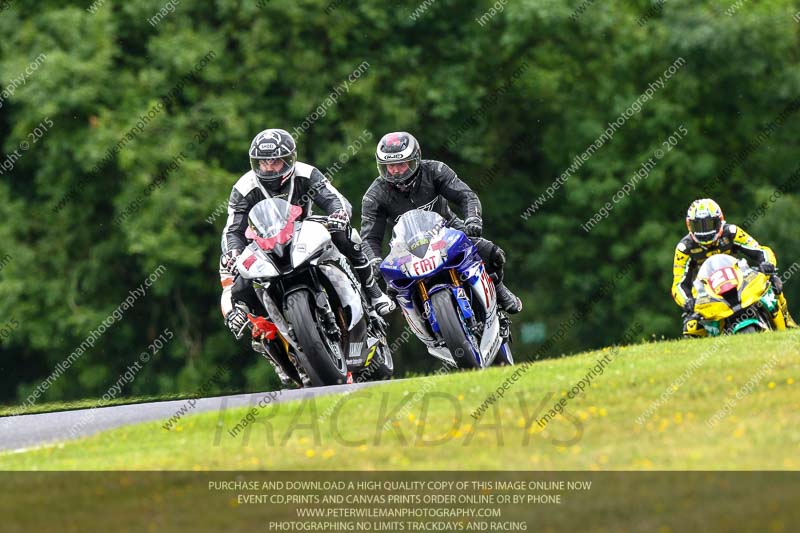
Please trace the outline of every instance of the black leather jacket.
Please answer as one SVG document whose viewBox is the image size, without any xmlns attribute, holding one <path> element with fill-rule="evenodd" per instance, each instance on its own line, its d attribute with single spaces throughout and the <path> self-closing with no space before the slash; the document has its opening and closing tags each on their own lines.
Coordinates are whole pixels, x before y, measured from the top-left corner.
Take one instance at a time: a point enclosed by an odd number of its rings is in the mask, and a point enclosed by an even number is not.
<svg viewBox="0 0 800 533">
<path fill-rule="evenodd" d="M 457 177 L 456 173 L 445 163 L 433 160 L 422 160 L 419 171 L 420 175 L 413 188 L 406 192 L 401 192 L 379 177 L 374 181 L 365 194 L 362 203 L 362 217 L 361 236 L 365 245 L 364 250 L 371 263 L 379 261 L 382 256 L 382 245 L 385 234 L 403 213 L 415 209 L 422 209 L 435 211 L 443 217 L 450 226 L 463 230 L 463 221 L 456 216 L 450 208 L 448 202 L 454 203 L 465 219 L 471 217 L 481 217 L 481 204 L 477 194 L 473 192 L 469 186 Z"/>
</svg>

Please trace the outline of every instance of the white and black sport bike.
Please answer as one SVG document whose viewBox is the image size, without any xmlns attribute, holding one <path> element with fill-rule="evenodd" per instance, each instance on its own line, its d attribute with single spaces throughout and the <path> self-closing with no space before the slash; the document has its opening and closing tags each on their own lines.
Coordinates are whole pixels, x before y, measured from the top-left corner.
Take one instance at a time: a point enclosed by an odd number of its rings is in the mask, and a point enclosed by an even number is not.
<svg viewBox="0 0 800 533">
<path fill-rule="evenodd" d="M 333 243 L 326 225 L 326 218 L 310 216 L 301 221 L 302 208 L 277 198 L 268 198 L 256 204 L 249 213 L 249 226 L 245 237 L 253 241 L 237 259 L 237 268 L 240 275 L 253 284 L 256 294 L 278 330 L 289 358 L 306 386 L 333 385 L 352 381 L 389 379 L 393 372 L 393 360 L 386 341 L 386 323 L 369 306 L 351 266 Z"/>
</svg>

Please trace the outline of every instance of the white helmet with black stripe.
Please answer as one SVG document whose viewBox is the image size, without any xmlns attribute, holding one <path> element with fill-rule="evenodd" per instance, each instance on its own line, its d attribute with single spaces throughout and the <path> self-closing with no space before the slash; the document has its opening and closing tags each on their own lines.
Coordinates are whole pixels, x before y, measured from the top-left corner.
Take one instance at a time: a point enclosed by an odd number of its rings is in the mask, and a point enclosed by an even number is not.
<svg viewBox="0 0 800 533">
<path fill-rule="evenodd" d="M 296 158 L 296 145 L 294 139 L 285 129 L 266 129 L 258 134 L 251 142 L 249 153 L 251 168 L 261 183 L 269 190 L 276 191 L 287 181 L 294 177 Z"/>
<path fill-rule="evenodd" d="M 385 135 L 380 139 L 376 151 L 376 160 L 380 176 L 387 182 L 401 191 L 406 191 L 412 188 L 418 176 L 421 159 L 421 151 L 419 143 L 414 136 L 406 132 L 393 132 Z"/>
</svg>

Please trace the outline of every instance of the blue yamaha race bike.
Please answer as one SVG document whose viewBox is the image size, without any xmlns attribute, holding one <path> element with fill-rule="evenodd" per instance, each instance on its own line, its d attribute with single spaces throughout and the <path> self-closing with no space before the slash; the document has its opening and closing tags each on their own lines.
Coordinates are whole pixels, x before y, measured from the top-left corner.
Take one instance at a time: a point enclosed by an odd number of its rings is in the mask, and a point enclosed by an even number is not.
<svg viewBox="0 0 800 533">
<path fill-rule="evenodd" d="M 430 354 L 460 368 L 484 368 L 494 364 L 514 364 L 510 346 L 509 318 L 498 308 L 494 284 L 472 242 L 463 232 L 446 227 L 444 219 L 434 211 L 412 210 L 401 216 L 394 228 L 390 253 L 379 267 L 390 290 L 397 293 L 397 302 L 413 332 L 427 347 Z"/>
</svg>

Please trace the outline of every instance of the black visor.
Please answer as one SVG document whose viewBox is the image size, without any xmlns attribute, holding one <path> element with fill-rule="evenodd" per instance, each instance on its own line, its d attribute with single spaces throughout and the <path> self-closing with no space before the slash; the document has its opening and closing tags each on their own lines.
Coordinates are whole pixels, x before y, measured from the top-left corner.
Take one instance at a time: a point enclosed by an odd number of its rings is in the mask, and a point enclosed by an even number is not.
<svg viewBox="0 0 800 533">
<path fill-rule="evenodd" d="M 709 242 L 713 240 L 721 227 L 722 223 L 721 218 L 717 217 L 705 217 L 689 220 L 689 229 L 700 242 Z"/>
</svg>

